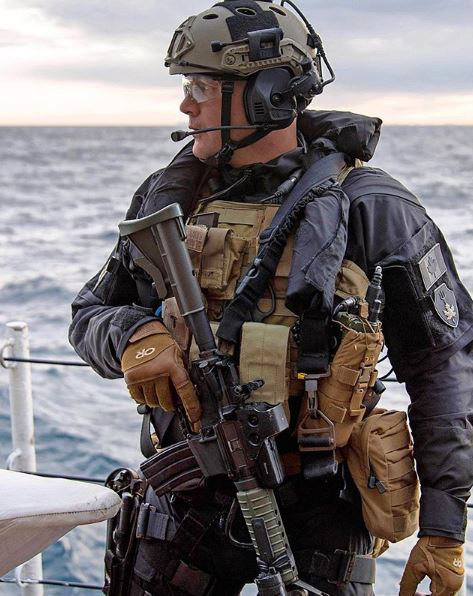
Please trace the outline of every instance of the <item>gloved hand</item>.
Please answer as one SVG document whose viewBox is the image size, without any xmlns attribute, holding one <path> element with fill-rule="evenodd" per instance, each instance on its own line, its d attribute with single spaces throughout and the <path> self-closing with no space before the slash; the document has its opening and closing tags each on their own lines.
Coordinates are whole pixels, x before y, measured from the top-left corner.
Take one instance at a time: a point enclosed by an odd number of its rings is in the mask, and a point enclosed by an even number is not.
<svg viewBox="0 0 473 596">
<path fill-rule="evenodd" d="M 462 586 L 464 574 L 464 551 L 463 544 L 453 539 L 439 536 L 422 536 L 412 550 L 401 580 L 399 596 L 414 596 L 417 586 L 426 575 L 431 579 L 430 589 L 433 596 L 454 596 Z"/>
<path fill-rule="evenodd" d="M 166 411 L 171 411 L 175 409 L 175 393 L 180 398 L 189 420 L 193 425 L 201 418 L 201 407 L 192 383 L 183 362 L 182 354 L 180 349 L 163 324 L 158 321 L 151 321 L 138 328 L 129 340 L 129 343 L 122 355 L 121 366 L 127 386 L 132 398 L 138 403 L 154 407 L 159 406 Z"/>
</svg>

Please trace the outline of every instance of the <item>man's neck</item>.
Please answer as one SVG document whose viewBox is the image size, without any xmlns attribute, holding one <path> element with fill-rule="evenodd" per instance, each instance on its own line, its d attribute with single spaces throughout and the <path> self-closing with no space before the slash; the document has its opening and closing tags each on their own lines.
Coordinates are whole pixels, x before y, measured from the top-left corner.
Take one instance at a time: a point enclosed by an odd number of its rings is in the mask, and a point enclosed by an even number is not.
<svg viewBox="0 0 473 596">
<path fill-rule="evenodd" d="M 295 120 L 288 128 L 273 131 L 255 143 L 243 148 L 236 150 L 230 162 L 231 167 L 238 168 L 257 163 L 266 163 L 287 152 L 296 148 L 298 144 L 297 137 L 297 126 Z"/>
</svg>

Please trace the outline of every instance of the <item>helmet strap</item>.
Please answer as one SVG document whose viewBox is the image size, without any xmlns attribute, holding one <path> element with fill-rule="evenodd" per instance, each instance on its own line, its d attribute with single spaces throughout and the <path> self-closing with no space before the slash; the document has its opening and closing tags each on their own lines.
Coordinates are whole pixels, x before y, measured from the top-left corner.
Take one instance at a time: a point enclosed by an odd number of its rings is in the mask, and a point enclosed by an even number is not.
<svg viewBox="0 0 473 596">
<path fill-rule="evenodd" d="M 266 127 L 262 127 L 239 141 L 235 141 L 231 140 L 231 128 L 222 128 L 221 133 L 221 139 L 222 147 L 214 157 L 216 164 L 221 167 L 230 161 L 235 150 L 245 147 L 259 140 L 265 136 L 276 127 L 269 125 Z M 222 80 L 222 97 L 221 120 L 221 127 L 227 127 L 231 126 L 231 114 L 232 98 L 234 90 L 234 80 Z"/>
<path fill-rule="evenodd" d="M 223 127 L 230 126 L 231 122 L 231 115 L 232 97 L 234 90 L 234 80 L 223 80 L 221 88 L 222 97 L 221 116 L 221 126 Z M 231 130 L 227 128 L 222 128 L 221 132 L 222 148 L 230 141 Z"/>
</svg>

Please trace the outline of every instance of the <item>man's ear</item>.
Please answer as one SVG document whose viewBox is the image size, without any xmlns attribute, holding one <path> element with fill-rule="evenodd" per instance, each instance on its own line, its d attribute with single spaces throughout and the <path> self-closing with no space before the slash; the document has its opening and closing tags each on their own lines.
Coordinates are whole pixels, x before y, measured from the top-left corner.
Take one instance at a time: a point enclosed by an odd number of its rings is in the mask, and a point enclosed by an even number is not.
<svg viewBox="0 0 473 596">
<path fill-rule="evenodd" d="M 297 115 L 297 106 L 294 96 L 288 92 L 290 82 L 292 77 L 289 71 L 284 68 L 274 68 L 272 69 L 262 70 L 249 78 L 244 94 L 244 103 L 246 115 L 250 124 L 254 125 L 259 124 L 277 124 L 282 128 L 288 127 Z"/>
</svg>

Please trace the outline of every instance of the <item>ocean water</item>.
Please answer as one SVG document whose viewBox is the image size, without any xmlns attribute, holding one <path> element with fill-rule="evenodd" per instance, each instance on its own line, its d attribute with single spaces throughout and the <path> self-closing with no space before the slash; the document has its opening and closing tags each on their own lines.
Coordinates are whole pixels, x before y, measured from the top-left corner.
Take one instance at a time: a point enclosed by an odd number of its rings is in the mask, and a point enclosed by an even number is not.
<svg viewBox="0 0 473 596">
<path fill-rule="evenodd" d="M 71 301 L 84 282 L 100 268 L 111 250 L 117 235 L 117 223 L 123 218 L 133 192 L 148 174 L 166 164 L 176 151 L 166 128 L 0 128 L 0 252 L 2 263 L 0 274 L 0 344 L 5 336 L 5 322 L 21 319 L 29 324 L 32 355 L 44 358 L 76 359 L 67 339 Z M 46 472 L 103 477 L 116 466 L 136 466 L 142 459 L 139 450 L 139 419 L 122 380 L 103 380 L 90 369 L 34 364 L 32 369 L 38 470 Z M 468 289 L 473 292 L 473 127 L 385 127 L 373 164 L 390 172 L 417 194 L 444 232 L 449 242 L 461 276 Z M 43 553 L 44 577 L 101 584 L 105 524 L 77 528 Z M 395 595 L 404 562 L 415 539 L 411 539 L 391 548 L 380 560 L 376 590 L 378 596 Z M 6 370 L 0 369 L 0 467 L 4 466 L 10 450 L 9 408 Z M 409 400 L 401 385 L 390 384 L 386 405 L 405 409 Z M 473 532 L 471 528 L 468 533 L 467 558 L 471 568 L 470 587 L 473 591 Z M 52 595 L 79 594 L 84 591 L 48 587 L 45 592 Z M 17 587 L 0 584 L 0 594 L 17 594 Z M 248 586 L 244 594 L 253 594 L 255 590 Z"/>
</svg>

